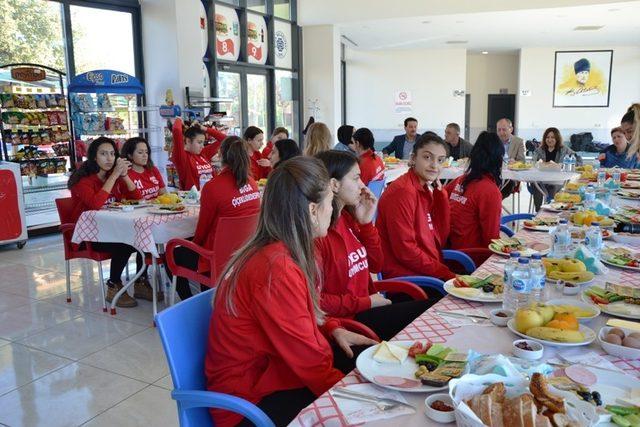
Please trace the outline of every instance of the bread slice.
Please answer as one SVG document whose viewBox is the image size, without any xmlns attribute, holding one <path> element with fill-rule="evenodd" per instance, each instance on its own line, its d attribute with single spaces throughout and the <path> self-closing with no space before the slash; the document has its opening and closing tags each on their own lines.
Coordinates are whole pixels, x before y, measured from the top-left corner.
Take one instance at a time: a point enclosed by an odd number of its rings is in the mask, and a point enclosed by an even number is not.
<svg viewBox="0 0 640 427">
<path fill-rule="evenodd" d="M 522 400 L 518 397 L 510 399 L 507 399 L 503 405 L 503 425 L 510 427 L 523 427 L 524 425 L 522 417 Z"/>
<path fill-rule="evenodd" d="M 490 424 L 486 424 L 490 427 L 504 427 L 505 425 L 503 422 L 503 404 L 494 402 L 492 402 L 490 418 Z"/>
<path fill-rule="evenodd" d="M 532 396 L 528 394 L 524 394 L 519 397 L 522 403 L 522 418 L 524 427 L 535 427 L 535 419 L 537 414 L 537 410 Z"/>
<path fill-rule="evenodd" d="M 504 384 L 500 382 L 501 383 L 495 383 L 489 386 L 484 390 L 483 394 L 490 395 L 495 403 L 504 404 L 506 390 Z"/>
<path fill-rule="evenodd" d="M 548 417 L 545 416 L 540 414 L 537 414 L 535 420 L 535 427 L 552 427 L 552 424 Z"/>
</svg>

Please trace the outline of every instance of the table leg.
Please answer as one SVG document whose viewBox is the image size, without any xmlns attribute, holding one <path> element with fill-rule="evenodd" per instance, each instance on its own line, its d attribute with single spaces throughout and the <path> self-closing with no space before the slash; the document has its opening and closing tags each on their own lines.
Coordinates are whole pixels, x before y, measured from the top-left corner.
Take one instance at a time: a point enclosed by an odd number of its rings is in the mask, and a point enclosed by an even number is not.
<svg viewBox="0 0 640 427">
<path fill-rule="evenodd" d="M 155 327 L 155 317 L 157 313 L 157 295 L 158 275 L 159 271 L 156 257 L 152 257 L 152 265 L 154 270 L 151 282 L 152 292 L 153 314 L 153 321 Z"/>
<path fill-rule="evenodd" d="M 110 312 L 111 316 L 116 314 L 116 305 L 118 300 L 121 296 L 125 292 L 134 284 L 143 273 L 147 267 L 144 265 L 136 274 L 132 279 L 128 280 L 121 290 L 117 292 L 113 299 L 111 303 Z M 145 256 L 144 253 L 136 248 L 136 250 L 142 257 L 143 260 Z"/>
</svg>

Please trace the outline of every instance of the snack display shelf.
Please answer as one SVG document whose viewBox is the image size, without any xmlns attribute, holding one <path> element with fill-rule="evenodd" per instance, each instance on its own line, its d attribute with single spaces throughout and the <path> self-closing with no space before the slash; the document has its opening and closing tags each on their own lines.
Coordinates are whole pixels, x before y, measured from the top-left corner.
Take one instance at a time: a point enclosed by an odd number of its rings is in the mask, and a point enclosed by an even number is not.
<svg viewBox="0 0 640 427">
<path fill-rule="evenodd" d="M 8 112 L 30 113 L 39 112 L 65 112 L 66 110 L 65 108 L 61 107 L 51 107 L 47 108 L 3 108 L 3 111 Z"/>
<path fill-rule="evenodd" d="M 4 129 L 9 130 L 31 130 L 36 131 L 48 129 L 56 129 L 65 131 L 69 129 L 67 125 L 31 125 L 15 124 L 5 123 L 3 126 Z"/>
<path fill-rule="evenodd" d="M 65 190 L 67 187 L 66 179 L 65 182 L 58 183 L 47 185 L 32 186 L 28 186 L 23 188 L 24 194 L 30 194 L 43 192 L 48 191 L 61 190 Z"/>
<path fill-rule="evenodd" d="M 148 128 L 140 128 L 120 130 L 111 131 L 104 130 L 106 131 L 84 131 L 78 135 L 87 136 L 123 136 L 132 134 L 147 133 L 161 130 L 159 127 L 150 127 Z"/>
<path fill-rule="evenodd" d="M 26 205 L 25 210 L 27 214 L 39 212 L 44 211 L 55 210 L 56 205 L 55 204 L 55 200 L 52 201 L 40 202 L 31 203 Z"/>
</svg>

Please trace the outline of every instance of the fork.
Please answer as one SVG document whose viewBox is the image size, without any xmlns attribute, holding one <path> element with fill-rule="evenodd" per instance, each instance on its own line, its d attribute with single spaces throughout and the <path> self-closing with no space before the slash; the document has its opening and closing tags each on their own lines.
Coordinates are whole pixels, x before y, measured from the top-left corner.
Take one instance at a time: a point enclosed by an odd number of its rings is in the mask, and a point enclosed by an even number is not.
<svg viewBox="0 0 640 427">
<path fill-rule="evenodd" d="M 415 411 L 415 407 L 406 403 L 392 399 L 382 398 L 372 395 L 365 394 L 357 392 L 341 387 L 337 387 L 329 392 L 332 396 L 357 401 L 365 402 L 374 404 L 379 409 L 383 411 L 388 411 L 400 406 L 407 407 Z"/>
</svg>

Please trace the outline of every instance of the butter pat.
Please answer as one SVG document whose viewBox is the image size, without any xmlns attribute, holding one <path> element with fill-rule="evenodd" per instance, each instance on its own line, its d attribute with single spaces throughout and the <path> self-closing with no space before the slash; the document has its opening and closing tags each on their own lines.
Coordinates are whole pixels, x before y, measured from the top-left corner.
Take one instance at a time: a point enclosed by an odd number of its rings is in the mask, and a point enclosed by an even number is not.
<svg viewBox="0 0 640 427">
<path fill-rule="evenodd" d="M 609 319 L 607 323 L 607 326 L 622 328 L 624 328 L 635 331 L 640 332 L 640 323 L 619 319 Z"/>
<path fill-rule="evenodd" d="M 408 349 L 388 342 L 383 340 L 378 346 L 373 356 L 374 360 L 380 363 L 387 363 L 400 364 L 404 362 L 408 356 Z"/>
</svg>

